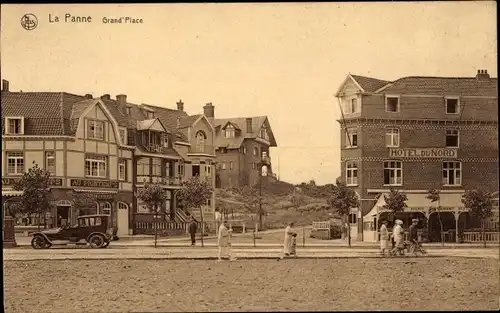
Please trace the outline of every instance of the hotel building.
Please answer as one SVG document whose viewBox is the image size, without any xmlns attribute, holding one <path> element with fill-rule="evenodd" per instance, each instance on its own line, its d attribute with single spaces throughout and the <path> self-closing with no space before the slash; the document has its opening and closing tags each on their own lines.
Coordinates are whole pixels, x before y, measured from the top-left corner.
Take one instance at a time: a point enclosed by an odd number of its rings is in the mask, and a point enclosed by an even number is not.
<svg viewBox="0 0 500 313">
<path fill-rule="evenodd" d="M 383 195 L 387 195 L 391 188 L 406 192 L 408 199 L 404 217 L 406 229 L 411 218 L 418 218 L 428 225 L 430 239 L 436 238 L 436 203 L 431 203 L 426 197 L 428 189 L 435 188 L 441 190 L 441 217 L 445 222 L 445 231 L 456 240 L 465 229 L 478 227 L 478 221 L 471 218 L 461 202 L 461 198 L 466 189 L 484 189 L 493 193 L 498 191 L 498 101 L 497 78 L 493 78 L 484 70 L 480 70 L 475 77 L 406 77 L 390 81 L 348 74 L 336 95 L 342 108 L 343 119 L 339 120 L 341 135 L 341 165 L 343 181 L 357 192 L 361 201 L 360 208 L 353 209 L 350 219 L 352 225 L 351 236 L 360 240 L 377 240 L 378 220 L 388 218 L 382 207 L 385 203 Z M 488 227 L 498 229 L 498 208 Z"/>
</svg>

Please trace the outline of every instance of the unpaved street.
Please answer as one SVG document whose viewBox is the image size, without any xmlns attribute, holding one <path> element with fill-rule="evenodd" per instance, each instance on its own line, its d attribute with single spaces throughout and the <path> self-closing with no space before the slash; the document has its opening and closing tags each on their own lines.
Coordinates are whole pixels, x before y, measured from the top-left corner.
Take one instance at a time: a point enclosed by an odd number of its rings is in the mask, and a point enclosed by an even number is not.
<svg viewBox="0 0 500 313">
<path fill-rule="evenodd" d="M 218 263 L 210 260 L 120 260 L 4 261 L 4 276 L 6 312 L 12 313 L 47 312 L 137 312 L 206 311 L 363 310 L 396 310 L 400 309 L 443 310 L 467 310 L 496 309 L 499 305 L 499 265 L 496 259 L 423 258 L 401 259 L 305 259 L 278 261 L 274 260 L 242 260 Z"/>
</svg>

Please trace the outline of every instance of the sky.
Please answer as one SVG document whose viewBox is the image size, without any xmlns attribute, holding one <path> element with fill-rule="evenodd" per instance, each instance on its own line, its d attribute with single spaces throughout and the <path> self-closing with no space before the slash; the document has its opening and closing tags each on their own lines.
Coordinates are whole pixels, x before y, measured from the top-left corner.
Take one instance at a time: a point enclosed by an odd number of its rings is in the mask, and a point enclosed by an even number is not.
<svg viewBox="0 0 500 313">
<path fill-rule="evenodd" d="M 487 69 L 491 76 L 497 77 L 496 1 L 478 2 L 332 3 L 202 4 L 123 4 L 38 5 L 34 4 L 1 5 L 1 77 L 10 81 L 10 90 L 68 92 L 77 94 L 110 95 L 127 94 L 129 102 L 151 104 L 174 108 L 179 99 L 183 100 L 185 110 L 190 114 L 202 114 L 204 104 L 210 102 L 214 104 L 216 118 L 267 115 L 279 147 L 271 149 L 273 169 L 284 182 L 299 183 L 314 179 L 317 184 L 333 183 L 340 174 L 340 111 L 335 94 L 348 73 L 390 80 L 406 76 L 474 76 L 478 69 Z M 29 12 L 38 18 L 38 27 L 26 31 L 21 25 L 21 17 Z M 64 23 L 66 14 L 92 17 L 92 23 Z M 143 23 L 103 23 L 103 18 L 141 18 Z M 51 23 L 57 17 L 60 22 Z"/>
</svg>

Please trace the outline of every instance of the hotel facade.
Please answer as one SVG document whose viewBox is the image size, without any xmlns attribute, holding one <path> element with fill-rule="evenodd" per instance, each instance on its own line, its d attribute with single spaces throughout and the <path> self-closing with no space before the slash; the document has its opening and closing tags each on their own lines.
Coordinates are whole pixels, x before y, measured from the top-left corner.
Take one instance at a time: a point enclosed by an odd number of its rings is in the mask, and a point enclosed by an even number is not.
<svg viewBox="0 0 500 313">
<path fill-rule="evenodd" d="M 207 178 L 213 185 L 216 179 L 213 174 L 215 157 L 213 128 L 204 115 L 190 116 L 183 111 L 182 101 L 178 105 L 178 111 L 152 106 L 127 103 L 125 95 L 118 95 L 116 100 L 112 100 L 108 94 L 95 99 L 90 95 L 81 96 L 62 92 L 11 92 L 7 81 L 3 80 L 1 96 L 2 132 L 2 200 L 4 215 L 10 206 L 20 201 L 21 192 L 13 190 L 12 185 L 35 163 L 51 173 L 51 192 L 53 208 L 47 215 L 48 227 L 57 226 L 65 222 L 74 224 L 79 214 L 98 213 L 110 215 L 121 235 L 145 232 L 152 224 L 153 216 L 136 197 L 137 191 L 146 182 L 157 182 L 163 185 L 169 197 L 162 210 L 162 219 L 184 222 L 185 218 L 181 210 L 175 211 L 180 205 L 174 196 L 183 179 L 193 176 Z M 84 210 L 76 204 L 75 199 L 89 199 L 92 205 Z M 212 198 L 203 209 L 209 220 L 213 210 L 214 202 Z M 37 224 L 36 219 L 20 220 L 21 224 Z"/>
<path fill-rule="evenodd" d="M 342 109 L 343 119 L 339 120 L 341 135 L 341 156 L 342 180 L 356 191 L 361 201 L 360 208 L 353 209 L 350 218 L 352 224 L 351 235 L 358 240 L 373 241 L 378 239 L 377 230 L 381 220 L 389 216 L 381 207 L 385 204 L 383 195 L 387 195 L 391 188 L 405 192 L 408 198 L 405 214 L 401 216 L 407 229 L 410 219 L 416 218 L 422 221 L 422 225 L 427 225 L 429 230 L 426 236 L 431 240 L 439 239 L 436 203 L 431 203 L 426 197 L 429 189 L 439 189 L 441 193 L 440 205 L 441 217 L 445 222 L 445 230 L 451 239 L 458 241 L 460 236 L 466 229 L 479 227 L 479 222 L 469 216 L 468 209 L 463 207 L 461 198 L 466 189 L 483 189 L 496 194 L 498 204 L 498 101 L 497 78 L 491 78 L 485 70 L 480 70 L 475 77 L 405 77 L 392 82 L 349 74 L 336 94 Z M 498 205 L 488 227 L 498 230 Z"/>
</svg>

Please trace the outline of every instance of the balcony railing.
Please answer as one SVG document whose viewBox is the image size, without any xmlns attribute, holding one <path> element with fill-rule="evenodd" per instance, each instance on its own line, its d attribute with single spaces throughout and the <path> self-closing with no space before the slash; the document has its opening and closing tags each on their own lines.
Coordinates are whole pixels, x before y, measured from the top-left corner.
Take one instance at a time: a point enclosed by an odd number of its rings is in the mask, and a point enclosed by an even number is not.
<svg viewBox="0 0 500 313">
<path fill-rule="evenodd" d="M 149 151 L 149 152 L 156 153 L 163 153 L 168 149 L 164 147 L 163 146 L 158 144 L 153 144 L 155 145 L 144 145 L 145 149 Z"/>
<path fill-rule="evenodd" d="M 262 158 L 261 159 L 263 164 L 269 164 L 267 165 L 271 164 L 271 157 L 269 156 L 262 156 Z"/>
<path fill-rule="evenodd" d="M 192 145 L 191 147 L 190 145 L 188 152 L 192 154 L 206 154 L 215 155 L 215 150 L 214 146 L 204 145 Z"/>
<path fill-rule="evenodd" d="M 182 181 L 182 177 L 178 176 L 174 177 L 174 176 L 170 177 L 166 177 L 152 176 L 153 177 L 147 176 L 137 176 L 137 184 L 140 185 L 144 184 L 146 182 L 158 183 L 160 184 L 172 186 L 177 186 L 181 185 Z"/>
</svg>

